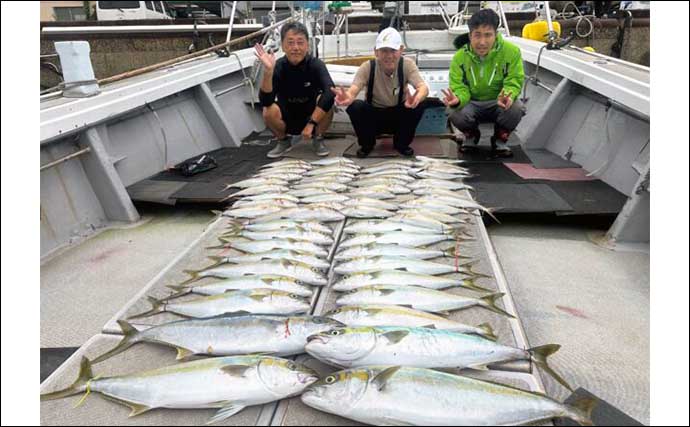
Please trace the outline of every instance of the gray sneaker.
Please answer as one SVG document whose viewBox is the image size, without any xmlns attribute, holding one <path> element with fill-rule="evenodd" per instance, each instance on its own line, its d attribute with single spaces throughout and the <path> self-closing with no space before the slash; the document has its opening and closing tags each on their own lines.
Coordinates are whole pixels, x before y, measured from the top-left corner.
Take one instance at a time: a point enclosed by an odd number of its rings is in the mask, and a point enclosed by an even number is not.
<svg viewBox="0 0 690 427">
<path fill-rule="evenodd" d="M 281 140 L 277 140 L 277 143 L 275 147 L 267 153 L 267 158 L 277 158 L 282 156 L 289 152 L 292 148 L 292 140 L 289 136 Z"/>
<path fill-rule="evenodd" d="M 322 136 L 318 136 L 314 138 L 312 142 L 312 146 L 316 155 L 321 157 L 326 156 L 330 153 L 324 143 L 324 139 Z"/>
</svg>

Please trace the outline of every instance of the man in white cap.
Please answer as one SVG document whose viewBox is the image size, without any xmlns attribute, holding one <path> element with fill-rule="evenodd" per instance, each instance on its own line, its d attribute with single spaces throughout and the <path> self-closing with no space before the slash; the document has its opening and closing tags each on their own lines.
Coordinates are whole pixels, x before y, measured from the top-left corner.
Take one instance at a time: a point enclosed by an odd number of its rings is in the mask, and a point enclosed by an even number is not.
<svg viewBox="0 0 690 427">
<path fill-rule="evenodd" d="M 416 65 L 412 59 L 402 57 L 403 47 L 402 39 L 398 31 L 393 28 L 385 28 L 377 37 L 375 49 L 376 59 L 365 62 L 359 68 L 349 89 L 339 88 L 332 89 L 336 96 L 335 101 L 337 106 L 347 106 L 347 111 L 357 136 L 360 147 L 356 155 L 361 158 L 368 156 L 375 146 L 376 136 L 383 133 L 393 134 L 394 147 L 401 155 L 412 156 L 414 152 L 410 145 L 415 135 L 415 130 L 422 116 L 424 108 L 421 104 L 429 93 L 428 87 L 422 78 Z M 363 87 L 366 87 L 366 101 L 355 99 Z M 415 88 L 414 95 L 410 94 L 409 84 Z"/>
</svg>

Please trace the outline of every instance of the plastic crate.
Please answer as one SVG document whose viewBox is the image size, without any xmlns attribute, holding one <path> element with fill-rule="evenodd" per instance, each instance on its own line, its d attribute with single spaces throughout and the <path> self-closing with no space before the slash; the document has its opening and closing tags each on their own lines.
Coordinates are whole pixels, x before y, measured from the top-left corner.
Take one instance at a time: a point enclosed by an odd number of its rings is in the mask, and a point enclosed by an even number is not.
<svg viewBox="0 0 690 427">
<path fill-rule="evenodd" d="M 430 107 L 426 108 L 421 120 L 416 129 L 416 135 L 436 135 L 448 133 L 447 126 L 447 116 L 445 111 L 445 107 L 438 106 L 436 107 Z"/>
</svg>

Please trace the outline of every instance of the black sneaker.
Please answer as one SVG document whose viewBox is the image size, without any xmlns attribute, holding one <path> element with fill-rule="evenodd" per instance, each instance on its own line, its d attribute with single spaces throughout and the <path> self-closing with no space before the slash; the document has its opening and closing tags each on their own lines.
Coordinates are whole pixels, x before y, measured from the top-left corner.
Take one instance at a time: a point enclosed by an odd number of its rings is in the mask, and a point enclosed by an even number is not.
<svg viewBox="0 0 690 427">
<path fill-rule="evenodd" d="M 414 156 L 414 151 L 411 147 L 407 147 L 401 150 L 397 150 L 401 156 L 408 157 Z"/>
<path fill-rule="evenodd" d="M 370 149 L 366 150 L 363 148 L 359 148 L 357 152 L 356 151 L 356 156 L 359 158 L 366 158 L 370 154 L 372 150 Z"/>
</svg>

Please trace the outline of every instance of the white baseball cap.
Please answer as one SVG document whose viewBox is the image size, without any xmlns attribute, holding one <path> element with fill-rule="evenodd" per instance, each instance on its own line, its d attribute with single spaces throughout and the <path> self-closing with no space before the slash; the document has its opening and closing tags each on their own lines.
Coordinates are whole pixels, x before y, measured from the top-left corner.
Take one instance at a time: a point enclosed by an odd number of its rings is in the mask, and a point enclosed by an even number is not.
<svg viewBox="0 0 690 427">
<path fill-rule="evenodd" d="M 376 42 L 375 49 L 385 48 L 389 48 L 399 50 L 403 44 L 401 36 L 399 32 L 395 28 L 389 27 L 379 33 L 377 37 Z"/>
</svg>

